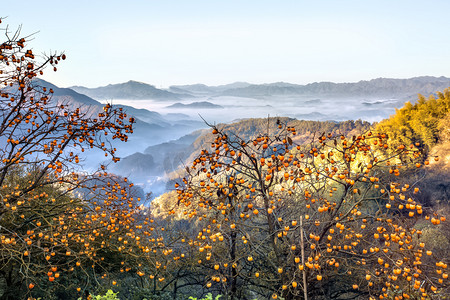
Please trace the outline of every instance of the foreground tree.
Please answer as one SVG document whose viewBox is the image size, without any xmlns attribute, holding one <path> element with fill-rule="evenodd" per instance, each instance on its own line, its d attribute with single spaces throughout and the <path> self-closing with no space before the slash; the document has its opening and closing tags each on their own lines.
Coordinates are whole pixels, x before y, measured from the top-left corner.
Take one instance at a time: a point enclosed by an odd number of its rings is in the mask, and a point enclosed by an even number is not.
<svg viewBox="0 0 450 300">
<path fill-rule="evenodd" d="M 210 149 L 204 149 L 187 170 L 187 175 L 176 186 L 178 193 L 178 206 L 169 212 L 175 216 L 186 215 L 198 229 L 195 237 L 186 237 L 178 246 L 180 251 L 197 250 L 193 260 L 198 260 L 199 267 L 207 277 L 207 287 L 215 289 L 233 299 L 254 298 L 256 294 L 287 299 L 311 298 L 342 299 L 358 297 L 376 299 L 439 298 L 448 286 L 447 261 L 434 257 L 420 238 L 423 232 L 414 226 L 419 219 L 429 220 L 434 226 L 446 220 L 444 216 L 438 216 L 414 200 L 414 194 L 418 193 L 416 171 L 421 169 L 424 159 L 421 144 L 391 146 L 385 134 L 371 132 L 350 138 L 330 133 L 319 134 L 310 143 L 295 145 L 296 129 L 276 119 L 267 122 L 277 122 L 279 130 L 271 134 L 267 132 L 254 139 L 246 140 L 213 126 L 214 139 Z M 399 181 L 400 170 L 408 175 L 410 181 L 406 183 Z"/>
<path fill-rule="evenodd" d="M 27 296 L 43 295 L 56 289 L 60 285 L 66 285 L 67 291 L 64 297 L 77 291 L 81 293 L 84 288 L 107 279 L 109 270 L 134 271 L 137 277 L 145 275 L 140 269 L 142 261 L 136 262 L 152 249 L 161 249 L 161 240 L 143 239 L 154 234 L 149 230 L 150 220 L 140 215 L 140 203 L 131 184 L 125 179 L 109 175 L 103 165 L 94 173 L 86 173 L 79 164 L 85 151 L 95 149 L 117 161 L 116 150 L 110 142 L 113 138 L 125 141 L 132 132 L 133 118 L 128 117 L 122 109 L 107 105 L 100 111 L 52 99 L 53 90 L 40 86 L 38 78 L 47 66 L 56 71 L 56 65 L 67 58 L 65 54 L 51 54 L 40 61 L 32 50 L 26 48 L 26 38 L 20 38 L 20 30 L 11 35 L 6 29 L 5 39 L 0 45 L 0 272 L 0 299 L 23 299 Z M 112 279 L 108 283 L 113 285 L 117 282 Z"/>
</svg>

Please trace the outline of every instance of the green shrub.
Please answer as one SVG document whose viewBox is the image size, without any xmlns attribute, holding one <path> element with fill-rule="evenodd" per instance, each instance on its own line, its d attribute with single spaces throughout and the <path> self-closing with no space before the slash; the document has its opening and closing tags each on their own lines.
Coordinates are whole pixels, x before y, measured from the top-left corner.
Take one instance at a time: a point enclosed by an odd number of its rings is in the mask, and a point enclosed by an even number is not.
<svg viewBox="0 0 450 300">
<path fill-rule="evenodd" d="M 105 295 L 90 295 L 90 299 L 95 300 L 120 300 L 117 296 L 118 293 L 114 293 L 112 290 L 108 290 Z M 78 298 L 78 300 L 80 300 L 83 298 Z"/>
<path fill-rule="evenodd" d="M 205 298 L 199 299 L 200 300 L 220 300 L 218 299 L 222 297 L 222 295 L 217 295 L 214 299 L 211 293 L 208 293 Z M 195 298 L 191 296 L 190 298 L 189 296 L 189 300 L 197 300 L 197 298 Z"/>
</svg>

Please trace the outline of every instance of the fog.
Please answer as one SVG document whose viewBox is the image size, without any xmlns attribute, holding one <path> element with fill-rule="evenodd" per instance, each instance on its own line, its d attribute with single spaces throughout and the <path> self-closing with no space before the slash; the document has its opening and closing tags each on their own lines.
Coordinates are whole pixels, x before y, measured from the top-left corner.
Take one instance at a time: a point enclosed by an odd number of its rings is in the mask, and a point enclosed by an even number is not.
<svg viewBox="0 0 450 300">
<path fill-rule="evenodd" d="M 268 116 L 285 116 L 299 119 L 310 120 L 321 120 L 319 121 L 332 120 L 337 121 L 363 119 L 370 122 L 374 122 L 382 120 L 395 112 L 395 107 L 402 107 L 403 101 L 396 99 L 385 99 L 373 98 L 369 99 L 353 98 L 329 98 L 297 97 L 275 97 L 258 99 L 250 98 L 223 96 L 218 97 L 201 97 L 180 101 L 128 100 L 114 100 L 113 104 L 122 104 L 158 112 L 167 118 L 178 118 L 194 120 L 202 120 L 202 118 L 211 124 L 218 123 L 226 123 L 245 118 L 264 118 Z M 195 102 L 206 102 L 219 105 L 223 108 L 210 108 L 168 107 L 176 103 L 189 104 Z"/>
</svg>

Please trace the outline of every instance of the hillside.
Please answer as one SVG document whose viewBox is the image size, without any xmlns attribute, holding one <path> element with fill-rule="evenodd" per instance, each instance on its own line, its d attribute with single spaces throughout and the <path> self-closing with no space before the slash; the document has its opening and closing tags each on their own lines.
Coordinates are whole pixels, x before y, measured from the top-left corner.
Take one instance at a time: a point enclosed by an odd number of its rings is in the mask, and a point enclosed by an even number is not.
<svg viewBox="0 0 450 300">
<path fill-rule="evenodd" d="M 432 206 L 437 206 L 448 205 L 450 197 L 450 160 L 450 89 L 447 89 L 442 92 L 438 92 L 436 95 L 430 95 L 428 99 L 421 95 L 419 95 L 417 103 L 413 104 L 408 102 L 393 115 L 389 118 L 377 124 L 376 129 L 387 133 L 393 143 L 402 143 L 407 145 L 417 143 L 428 153 L 428 157 L 425 161 L 426 167 L 422 178 L 418 179 L 418 185 L 421 191 L 418 196 L 422 202 Z"/>
</svg>

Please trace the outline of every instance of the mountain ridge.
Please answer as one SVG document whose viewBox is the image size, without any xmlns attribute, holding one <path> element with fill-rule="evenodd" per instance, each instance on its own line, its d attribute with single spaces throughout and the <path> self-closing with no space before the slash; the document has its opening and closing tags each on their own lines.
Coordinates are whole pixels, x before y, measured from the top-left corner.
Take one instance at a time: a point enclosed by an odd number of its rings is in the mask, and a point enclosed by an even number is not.
<svg viewBox="0 0 450 300">
<path fill-rule="evenodd" d="M 165 90 L 159 89 L 152 85 L 146 83 L 130 80 L 128 82 L 115 84 L 107 84 L 109 85 L 93 88 L 89 88 L 81 86 L 72 86 L 71 89 L 95 99 L 101 100 L 116 99 L 121 99 L 140 100 L 144 99 L 167 100 L 179 100 L 185 98 L 193 97 L 188 94 L 177 94 Z"/>
<path fill-rule="evenodd" d="M 331 96 L 344 96 L 349 97 L 372 96 L 384 96 L 386 95 L 398 97 L 402 97 L 420 94 L 430 94 L 446 88 L 450 86 L 450 78 L 444 77 L 422 76 L 405 79 L 385 78 L 378 78 L 370 80 L 363 80 L 356 82 L 345 83 L 323 82 L 315 82 L 304 85 L 299 85 L 287 83 L 274 83 L 255 85 L 251 85 L 247 87 L 230 89 L 222 92 L 222 95 L 244 97 L 284 95 L 320 96 L 324 95 Z"/>
<path fill-rule="evenodd" d="M 234 82 L 229 84 L 210 86 L 201 83 L 186 85 L 173 85 L 166 89 L 158 89 L 153 85 L 131 80 L 127 82 L 92 88 L 77 86 L 70 87 L 71 89 L 95 99 L 103 100 L 107 99 L 154 100 L 182 100 L 188 98 L 211 96 L 229 96 L 254 98 L 259 97 L 282 96 L 322 96 L 345 97 L 359 97 L 364 96 L 368 97 L 391 96 L 406 99 L 414 97 L 418 94 L 429 94 L 450 87 L 450 78 L 443 76 L 438 77 L 432 76 L 418 76 L 409 78 L 388 78 L 382 77 L 354 82 L 341 82 L 337 83 L 327 81 L 298 84 L 286 82 L 279 82 L 256 84 L 245 82 Z"/>
<path fill-rule="evenodd" d="M 169 90 L 197 95 L 251 97 L 263 97 L 274 96 L 295 95 L 310 96 L 314 95 L 341 96 L 349 96 L 353 97 L 364 96 L 379 96 L 392 95 L 404 97 L 408 97 L 415 96 L 419 93 L 428 94 L 433 93 L 438 90 L 442 90 L 450 86 L 450 78 L 442 76 L 438 77 L 432 76 L 419 76 L 404 79 L 402 78 L 389 78 L 381 77 L 368 80 L 362 80 L 355 82 L 342 82 L 338 83 L 326 81 L 318 82 L 313 82 L 306 84 L 298 84 L 286 82 L 279 82 L 255 84 L 244 82 L 237 82 L 230 84 L 214 86 L 208 86 L 204 84 L 180 85 L 169 86 Z"/>
</svg>

